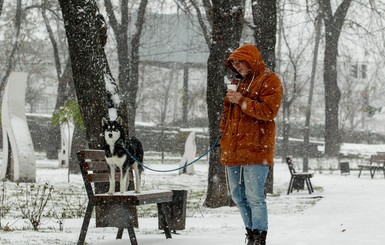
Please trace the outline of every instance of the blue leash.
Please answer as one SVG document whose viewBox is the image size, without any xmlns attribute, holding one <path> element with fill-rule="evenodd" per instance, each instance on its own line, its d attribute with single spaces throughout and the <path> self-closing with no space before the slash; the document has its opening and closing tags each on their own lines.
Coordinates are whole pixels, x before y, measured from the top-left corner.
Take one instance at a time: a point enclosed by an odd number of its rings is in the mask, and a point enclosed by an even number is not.
<svg viewBox="0 0 385 245">
<path fill-rule="evenodd" d="M 191 162 L 186 164 L 185 165 L 174 169 L 166 170 L 159 170 L 151 168 L 146 166 L 141 162 L 134 157 L 127 149 L 126 152 L 135 162 L 136 162 L 144 168 L 152 171 L 159 172 L 170 172 L 179 170 L 187 167 L 193 164 L 199 160 L 213 150 L 217 145 L 221 137 L 222 136 L 219 136 L 211 147 L 203 154 L 202 155 Z"/>
</svg>

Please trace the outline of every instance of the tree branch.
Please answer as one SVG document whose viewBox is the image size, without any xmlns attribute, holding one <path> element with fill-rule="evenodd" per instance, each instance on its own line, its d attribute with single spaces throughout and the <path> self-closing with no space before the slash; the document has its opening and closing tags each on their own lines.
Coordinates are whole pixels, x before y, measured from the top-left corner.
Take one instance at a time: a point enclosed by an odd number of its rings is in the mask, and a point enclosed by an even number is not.
<svg viewBox="0 0 385 245">
<path fill-rule="evenodd" d="M 119 25 L 119 24 L 116 18 L 111 1 L 109 0 L 105 0 L 105 4 L 107 15 L 108 15 L 110 24 L 113 30 L 114 30 L 115 37 L 118 41 Z"/>
</svg>

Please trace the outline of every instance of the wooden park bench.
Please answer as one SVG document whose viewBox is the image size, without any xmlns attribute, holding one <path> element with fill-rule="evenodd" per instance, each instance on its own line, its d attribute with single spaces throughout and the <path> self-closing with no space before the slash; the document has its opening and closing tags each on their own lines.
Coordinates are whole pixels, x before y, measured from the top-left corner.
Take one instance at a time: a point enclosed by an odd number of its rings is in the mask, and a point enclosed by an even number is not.
<svg viewBox="0 0 385 245">
<path fill-rule="evenodd" d="M 170 211 L 169 205 L 173 200 L 173 191 L 169 190 L 160 190 L 142 191 L 140 194 L 133 191 L 128 191 L 123 193 L 117 192 L 112 195 L 104 194 L 108 191 L 109 183 L 109 175 L 105 158 L 104 151 L 100 150 L 82 150 L 78 152 L 78 157 L 80 168 L 88 198 L 88 203 L 85 215 L 79 237 L 78 244 L 79 245 L 84 243 L 94 206 L 96 215 L 96 227 L 118 227 L 116 239 L 121 239 L 123 234 L 124 228 L 128 230 L 129 237 L 132 245 L 138 245 L 134 229 L 136 218 L 136 206 L 140 205 L 157 204 L 159 220 L 159 223 L 164 230 L 166 238 L 171 238 L 171 234 L 169 224 Z M 119 190 L 119 172 L 115 174 L 117 183 L 116 190 Z"/>
<path fill-rule="evenodd" d="M 289 155 L 287 158 L 286 156 L 286 162 L 288 166 L 291 176 L 288 189 L 287 194 L 288 195 L 293 192 L 293 188 L 294 189 L 298 190 L 296 191 L 303 190 L 305 182 L 310 195 L 314 190 L 310 179 L 313 177 L 313 173 L 303 172 L 296 172 L 293 164 L 292 159 Z"/>
<path fill-rule="evenodd" d="M 382 170 L 384 174 L 384 178 L 385 176 L 385 153 L 383 152 L 377 152 L 377 154 L 371 155 L 367 162 L 367 163 L 360 164 L 358 165 L 359 171 L 358 177 L 359 179 L 363 170 L 369 170 L 372 180 L 377 170 Z"/>
</svg>

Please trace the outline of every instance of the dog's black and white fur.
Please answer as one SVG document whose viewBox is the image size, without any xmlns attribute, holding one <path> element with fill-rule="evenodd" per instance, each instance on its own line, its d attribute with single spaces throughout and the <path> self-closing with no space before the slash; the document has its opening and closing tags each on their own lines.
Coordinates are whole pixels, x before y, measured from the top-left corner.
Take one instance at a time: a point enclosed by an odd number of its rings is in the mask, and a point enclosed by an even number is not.
<svg viewBox="0 0 385 245">
<path fill-rule="evenodd" d="M 136 137 L 131 137 L 128 141 L 125 139 L 125 135 L 122 124 L 122 119 L 119 115 L 116 120 L 110 121 L 103 117 L 102 121 L 102 125 L 104 132 L 104 150 L 109 172 L 109 185 L 110 183 L 108 194 L 112 195 L 115 191 L 115 170 L 120 169 L 120 192 L 124 192 L 127 191 L 129 180 L 128 182 L 130 168 L 134 170 L 135 180 L 135 193 L 141 193 L 141 172 L 143 171 L 143 167 L 134 160 L 128 153 L 128 152 L 140 162 L 143 162 L 143 148 L 141 143 Z"/>
</svg>

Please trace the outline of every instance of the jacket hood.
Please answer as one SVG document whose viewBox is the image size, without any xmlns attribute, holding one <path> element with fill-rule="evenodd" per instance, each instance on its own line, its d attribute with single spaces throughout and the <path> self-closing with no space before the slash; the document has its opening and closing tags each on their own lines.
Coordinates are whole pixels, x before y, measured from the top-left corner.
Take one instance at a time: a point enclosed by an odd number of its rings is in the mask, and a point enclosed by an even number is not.
<svg viewBox="0 0 385 245">
<path fill-rule="evenodd" d="M 253 45 L 248 44 L 240 47 L 236 49 L 236 50 L 232 52 L 226 61 L 226 66 L 236 73 L 238 73 L 234 67 L 232 66 L 231 61 L 240 60 L 246 61 L 249 65 L 252 73 L 257 75 L 262 73 L 266 68 L 266 67 L 262 59 L 262 57 L 257 47 Z"/>
</svg>

